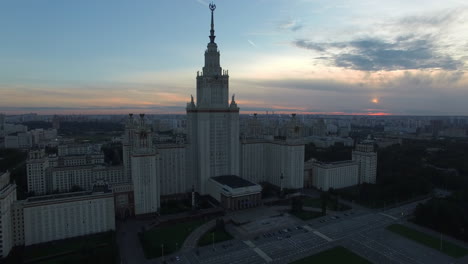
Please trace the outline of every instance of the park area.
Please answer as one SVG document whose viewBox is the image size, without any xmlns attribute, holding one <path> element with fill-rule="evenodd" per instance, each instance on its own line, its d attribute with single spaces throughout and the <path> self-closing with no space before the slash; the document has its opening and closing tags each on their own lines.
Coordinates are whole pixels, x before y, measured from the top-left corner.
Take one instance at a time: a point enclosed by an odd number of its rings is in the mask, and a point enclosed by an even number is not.
<svg viewBox="0 0 468 264">
<path fill-rule="evenodd" d="M 372 264 L 367 260 L 359 256 L 347 249 L 341 246 L 339 246 L 329 249 L 308 257 L 301 259 L 289 264 L 325 264 L 335 263 L 358 264 Z"/>
<path fill-rule="evenodd" d="M 468 249 L 459 246 L 453 243 L 446 240 L 441 239 L 440 237 L 436 237 L 402 225 L 398 224 L 394 224 L 387 227 L 387 229 L 393 232 L 412 240 L 424 245 L 440 251 L 447 255 L 451 256 L 455 258 L 459 258 L 464 256 L 468 254 Z"/>
<path fill-rule="evenodd" d="M 115 232 L 108 232 L 99 234 L 51 242 L 27 247 L 24 250 L 23 259 L 24 263 L 52 264 L 67 263 L 73 264 L 86 263 L 98 263 L 102 264 L 111 263 L 115 263 L 118 259 L 118 248 L 115 241 Z"/>
<path fill-rule="evenodd" d="M 190 234 L 193 231 L 198 227 L 205 223 L 207 221 L 198 219 L 199 220 L 193 220 L 170 225 L 170 226 L 157 227 L 147 231 L 138 234 L 144 251 L 145 257 L 148 259 L 154 258 L 162 256 L 162 254 L 167 255 L 172 253 L 176 251 L 181 247 L 185 240 Z"/>
</svg>

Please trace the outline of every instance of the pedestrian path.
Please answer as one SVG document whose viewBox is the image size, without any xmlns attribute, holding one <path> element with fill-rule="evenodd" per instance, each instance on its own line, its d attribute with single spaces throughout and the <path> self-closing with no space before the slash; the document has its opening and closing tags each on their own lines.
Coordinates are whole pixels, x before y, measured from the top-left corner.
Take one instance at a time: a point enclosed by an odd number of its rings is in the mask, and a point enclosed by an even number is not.
<svg viewBox="0 0 468 264">
<path fill-rule="evenodd" d="M 213 228 L 214 228 L 216 223 L 216 219 L 214 219 L 200 226 L 196 229 L 187 237 L 182 246 L 181 249 L 184 252 L 186 252 L 197 247 L 198 240 L 207 232 Z"/>
</svg>

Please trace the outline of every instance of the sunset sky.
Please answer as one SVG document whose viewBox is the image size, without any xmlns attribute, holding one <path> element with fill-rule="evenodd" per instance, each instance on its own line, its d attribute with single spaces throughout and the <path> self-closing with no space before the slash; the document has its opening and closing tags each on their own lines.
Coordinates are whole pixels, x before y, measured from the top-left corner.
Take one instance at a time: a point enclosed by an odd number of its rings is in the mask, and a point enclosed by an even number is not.
<svg viewBox="0 0 468 264">
<path fill-rule="evenodd" d="M 466 0 L 423 0 L 400 1 L 355 0 L 351 1 L 287 0 L 217 0 L 215 15 L 216 40 L 221 53 L 221 65 L 230 72 L 230 94 L 235 93 L 241 112 L 261 112 L 273 110 L 279 112 L 368 114 L 382 113 L 400 115 L 468 115 L 468 5 Z M 94 113 L 117 114 L 132 112 L 157 113 L 183 113 L 191 94 L 195 94 L 195 73 L 202 68 L 204 51 L 209 40 L 210 14 L 206 0 L 78 0 L 2 0 L 0 6 L 0 112 L 9 114 L 33 112 L 47 114 L 89 114 Z"/>
</svg>

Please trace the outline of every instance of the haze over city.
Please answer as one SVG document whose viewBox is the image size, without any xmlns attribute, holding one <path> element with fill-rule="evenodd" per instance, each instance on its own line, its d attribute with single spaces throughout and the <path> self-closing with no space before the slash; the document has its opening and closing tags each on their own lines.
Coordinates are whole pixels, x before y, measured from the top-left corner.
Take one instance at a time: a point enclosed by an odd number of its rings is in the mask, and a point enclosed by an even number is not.
<svg viewBox="0 0 468 264">
<path fill-rule="evenodd" d="M 352 114 L 379 115 L 468 115 L 466 104 L 468 97 L 467 53 L 468 35 L 463 33 L 468 20 L 468 5 L 463 1 L 332 1 L 279 1 L 216 1 L 224 7 L 219 9 L 216 23 L 217 41 L 221 49 L 221 66 L 229 70 L 231 83 L 230 87 L 243 113 L 271 111 L 289 113 Z M 182 1 L 46 1 L 4 1 L 0 4 L 1 44 L 0 61 L 0 111 L 9 114 L 33 112 L 41 114 L 119 114 L 131 112 L 160 113 L 185 113 L 184 108 L 194 90 L 196 72 L 200 70 L 200 60 L 207 42 L 209 19 L 206 15 L 207 2 L 202 0 Z"/>
</svg>

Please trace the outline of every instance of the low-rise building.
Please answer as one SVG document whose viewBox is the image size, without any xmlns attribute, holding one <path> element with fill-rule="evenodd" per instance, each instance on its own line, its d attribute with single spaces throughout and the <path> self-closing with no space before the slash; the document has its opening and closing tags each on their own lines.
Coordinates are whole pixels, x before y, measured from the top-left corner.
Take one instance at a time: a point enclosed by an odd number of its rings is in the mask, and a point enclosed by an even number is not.
<svg viewBox="0 0 468 264">
<path fill-rule="evenodd" d="M 262 187 L 259 185 L 234 175 L 228 175 L 224 176 L 219 176 L 213 177 L 208 180 L 207 187 L 208 194 L 219 202 L 226 209 L 236 210 L 250 208 L 260 205 L 261 201 L 261 195 Z"/>
</svg>

